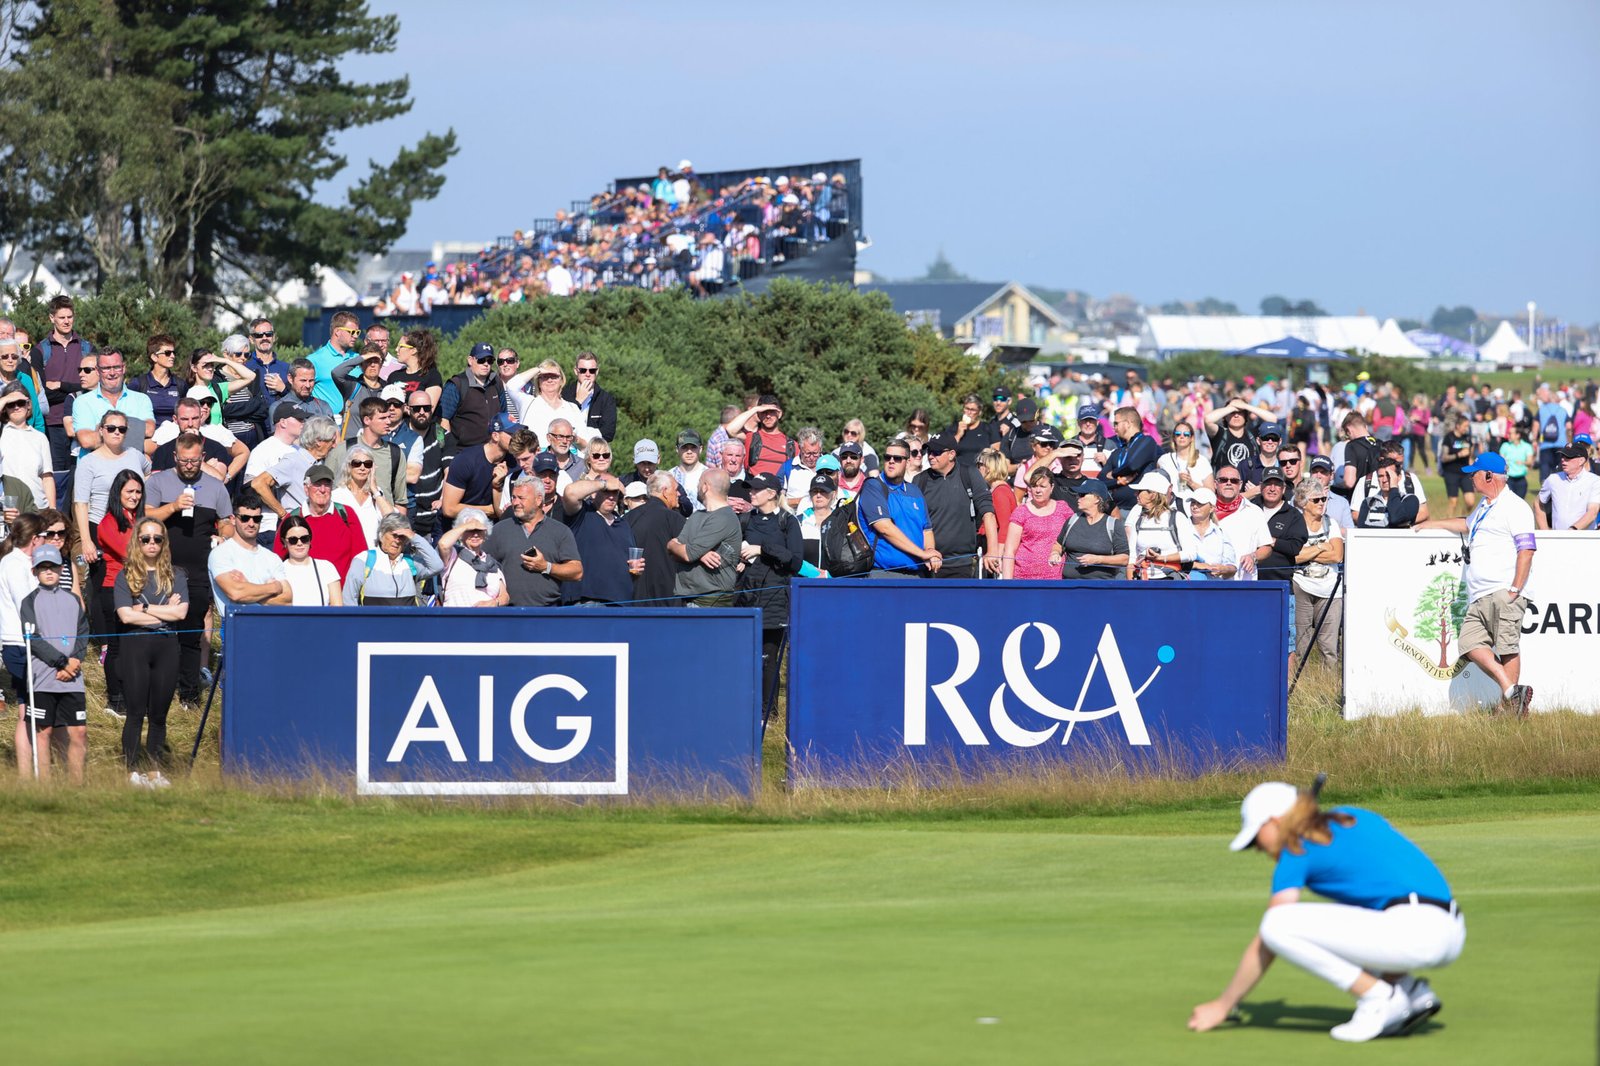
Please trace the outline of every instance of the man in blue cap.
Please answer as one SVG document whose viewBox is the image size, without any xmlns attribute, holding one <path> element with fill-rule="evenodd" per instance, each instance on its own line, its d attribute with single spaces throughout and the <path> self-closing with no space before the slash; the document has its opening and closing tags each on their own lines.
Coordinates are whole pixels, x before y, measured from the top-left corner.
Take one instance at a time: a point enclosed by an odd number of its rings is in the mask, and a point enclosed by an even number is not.
<svg viewBox="0 0 1600 1066">
<path fill-rule="evenodd" d="M 1269 471 L 1284 473 L 1279 456 L 1281 450 L 1284 430 L 1282 424 L 1277 422 L 1264 422 L 1256 432 L 1256 449 L 1239 468 L 1245 480 L 1244 491 L 1246 498 L 1254 500 L 1259 496 L 1263 477 Z M 1286 483 L 1292 480 L 1286 477 Z"/>
<path fill-rule="evenodd" d="M 1501 454 L 1484 453 L 1464 469 L 1472 478 L 1473 490 L 1481 500 L 1469 517 L 1436 519 L 1415 524 L 1414 529 L 1443 529 L 1462 535 L 1466 542 L 1466 582 L 1469 607 L 1458 636 L 1458 651 L 1496 682 L 1503 694 L 1499 709 L 1526 718 L 1532 703 L 1533 688 L 1520 683 L 1520 626 L 1529 604 L 1525 591 L 1537 545 L 1533 513 L 1528 503 L 1507 490 L 1507 467 Z"/>
</svg>

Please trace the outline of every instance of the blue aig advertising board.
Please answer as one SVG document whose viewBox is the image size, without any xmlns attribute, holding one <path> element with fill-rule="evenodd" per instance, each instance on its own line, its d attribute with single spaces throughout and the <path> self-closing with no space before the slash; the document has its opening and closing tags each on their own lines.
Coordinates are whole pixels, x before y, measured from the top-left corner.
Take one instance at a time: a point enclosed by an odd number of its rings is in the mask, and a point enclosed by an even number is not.
<svg viewBox="0 0 1600 1066">
<path fill-rule="evenodd" d="M 759 613 L 755 611 L 584 611 L 241 608 L 228 619 L 222 761 L 229 773 L 350 775 L 359 793 L 388 795 L 627 794 L 645 788 L 749 792 L 759 780 Z M 704 649 L 715 649 L 724 665 L 712 687 L 684 669 Z"/>
<path fill-rule="evenodd" d="M 1275 582 L 1029 582 L 908 580 L 801 582 L 792 588 L 788 704 L 789 739 L 799 777 L 843 782 L 875 780 L 907 763 L 979 769 L 1008 762 L 1104 755 L 1138 764 L 1199 770 L 1241 759 L 1282 758 L 1286 751 L 1287 585 Z"/>
</svg>

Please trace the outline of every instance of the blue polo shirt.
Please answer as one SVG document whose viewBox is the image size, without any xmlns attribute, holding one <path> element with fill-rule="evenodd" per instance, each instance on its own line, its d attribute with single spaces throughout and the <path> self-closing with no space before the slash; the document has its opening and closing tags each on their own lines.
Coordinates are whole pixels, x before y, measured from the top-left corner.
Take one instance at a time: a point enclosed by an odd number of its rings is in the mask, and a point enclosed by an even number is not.
<svg viewBox="0 0 1600 1066">
<path fill-rule="evenodd" d="M 1338 807 L 1333 810 L 1356 817 L 1350 827 L 1331 825 L 1331 840 L 1326 846 L 1305 840 L 1300 856 L 1285 849 L 1279 856 L 1272 879 L 1272 892 L 1304 887 L 1338 903 L 1378 910 L 1386 903 L 1412 893 L 1440 900 L 1453 898 L 1449 885 L 1435 864 L 1420 849 L 1375 812 L 1355 807 Z"/>
<path fill-rule="evenodd" d="M 141 419 L 146 425 L 142 433 L 130 434 L 130 441 L 136 436 L 140 442 L 155 431 L 154 414 L 150 399 L 144 394 L 125 387 L 115 404 L 111 403 L 98 388 L 75 396 L 71 406 L 74 431 L 96 427 L 106 412 L 113 409 L 125 414 L 129 419 Z M 79 457 L 94 449 L 78 447 Z"/>
<path fill-rule="evenodd" d="M 312 396 L 323 400 L 336 415 L 343 411 L 345 404 L 344 397 L 334 383 L 332 375 L 334 369 L 348 357 L 334 348 L 330 342 L 310 353 L 307 357 L 316 369 L 316 377 Z"/>
<path fill-rule="evenodd" d="M 868 538 L 874 542 L 874 568 L 903 570 L 907 576 L 915 576 L 922 561 L 906 554 L 871 528 L 873 524 L 887 517 L 914 544 L 920 547 L 924 542 L 924 532 L 930 528 L 926 503 L 921 491 L 908 479 L 895 486 L 879 478 L 869 478 L 863 485 L 857 504 L 859 515 Z"/>
</svg>

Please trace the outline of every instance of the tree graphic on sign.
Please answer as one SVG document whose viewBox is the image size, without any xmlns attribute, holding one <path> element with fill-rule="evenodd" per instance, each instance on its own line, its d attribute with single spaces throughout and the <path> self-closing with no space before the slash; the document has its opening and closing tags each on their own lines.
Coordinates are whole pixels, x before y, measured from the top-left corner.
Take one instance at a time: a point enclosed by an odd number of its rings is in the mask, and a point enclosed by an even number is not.
<svg viewBox="0 0 1600 1066">
<path fill-rule="evenodd" d="M 1438 666 L 1442 669 L 1449 666 L 1448 647 L 1451 641 L 1457 637 L 1468 607 L 1461 581 L 1453 574 L 1441 573 L 1429 581 L 1418 598 L 1414 613 L 1414 632 L 1420 639 L 1437 641 L 1439 648 Z"/>
</svg>

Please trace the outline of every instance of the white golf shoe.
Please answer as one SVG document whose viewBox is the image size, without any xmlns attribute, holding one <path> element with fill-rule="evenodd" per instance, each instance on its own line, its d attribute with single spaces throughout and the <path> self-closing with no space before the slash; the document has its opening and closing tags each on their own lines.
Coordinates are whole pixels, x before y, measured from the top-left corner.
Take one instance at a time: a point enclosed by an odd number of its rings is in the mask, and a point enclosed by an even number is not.
<svg viewBox="0 0 1600 1066">
<path fill-rule="evenodd" d="M 1409 1003 L 1409 1015 L 1392 1031 L 1396 1033 L 1408 1033 L 1439 1012 L 1442 1008 L 1442 1003 L 1426 979 L 1407 976 L 1396 982 L 1396 986 L 1406 995 Z"/>
<path fill-rule="evenodd" d="M 1366 1042 L 1381 1036 L 1404 1023 L 1411 1013 L 1410 999 L 1403 990 L 1390 985 L 1388 995 L 1378 994 L 1375 990 L 1360 998 L 1350 1020 L 1332 1028 L 1329 1033 L 1334 1039 L 1346 1042 Z"/>
</svg>

